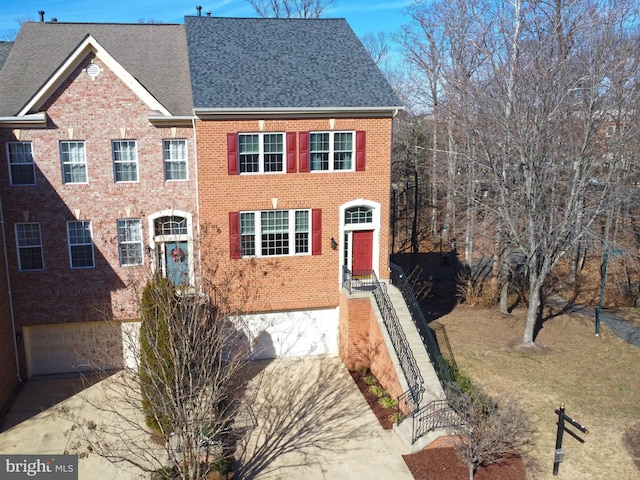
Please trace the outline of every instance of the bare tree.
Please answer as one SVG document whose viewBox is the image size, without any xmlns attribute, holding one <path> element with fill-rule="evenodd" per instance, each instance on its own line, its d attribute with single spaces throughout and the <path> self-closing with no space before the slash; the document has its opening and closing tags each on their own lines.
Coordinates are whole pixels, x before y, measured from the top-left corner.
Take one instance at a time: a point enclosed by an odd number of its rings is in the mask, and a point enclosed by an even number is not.
<svg viewBox="0 0 640 480">
<path fill-rule="evenodd" d="M 468 385 L 463 390 L 458 384 L 451 384 L 446 392 L 451 411 L 445 410 L 441 411 L 439 420 L 443 422 L 454 439 L 454 447 L 458 455 L 469 468 L 469 480 L 473 480 L 478 467 L 489 465 L 516 453 L 516 451 L 530 444 L 533 431 L 531 422 L 526 413 L 515 398 L 503 398 L 499 404 L 476 386 Z"/>
<path fill-rule="evenodd" d="M 375 33 L 371 32 L 367 33 L 360 38 L 361 42 L 376 64 L 381 68 L 382 68 L 388 57 L 390 52 L 388 40 L 386 33 L 382 31 Z"/>
<path fill-rule="evenodd" d="M 542 302 L 542 289 L 550 273 L 565 255 L 578 250 L 578 260 L 589 245 L 601 245 L 603 216 L 616 214 L 620 193 L 635 165 L 637 126 L 631 121 L 638 107 L 638 62 L 637 5 L 627 0 L 615 0 L 604 5 L 594 0 L 528 2 L 523 0 L 496 3 L 486 0 L 457 0 L 453 2 L 415 2 L 410 9 L 412 23 L 405 28 L 400 38 L 408 62 L 417 73 L 414 80 L 423 84 L 413 90 L 433 116 L 434 138 L 446 153 L 441 161 L 446 163 L 444 188 L 438 192 L 437 204 L 443 204 L 443 223 L 450 237 L 465 238 L 465 261 L 471 261 L 477 238 L 480 213 L 488 223 L 486 244 L 495 246 L 494 272 L 502 284 L 501 309 L 505 311 L 513 254 L 517 254 L 528 293 L 528 311 L 522 344 L 533 346 Z M 615 133 L 605 145 L 605 133 L 611 124 L 621 125 L 619 137 Z"/>
<path fill-rule="evenodd" d="M 23 23 L 28 22 L 33 22 L 36 20 L 30 16 L 26 16 L 24 17 L 18 17 L 14 19 L 17 25 L 15 29 L 9 31 L 0 37 L 0 41 L 14 41 L 16 38 Z"/>
<path fill-rule="evenodd" d="M 265 18 L 320 18 L 325 12 L 336 4 L 336 0 L 247 0 L 259 16 Z"/>
<path fill-rule="evenodd" d="M 599 137 L 605 125 L 606 99 L 606 74 L 616 56 L 616 39 L 627 12 L 615 1 L 602 10 L 597 2 L 586 1 L 566 3 L 560 0 L 547 3 L 524 4 L 518 0 L 503 12 L 502 27 L 508 42 L 491 57 L 492 68 L 486 82 L 480 84 L 476 97 L 479 114 L 476 122 L 479 142 L 484 158 L 481 162 L 492 181 L 496 211 L 509 246 L 506 252 L 516 249 L 522 254 L 525 277 L 528 281 L 529 301 L 523 344 L 533 346 L 542 300 L 542 290 L 545 280 L 560 259 L 582 241 L 595 238 L 594 222 L 611 207 L 619 163 L 612 162 L 607 172 L 601 171 L 602 157 Z"/>
<path fill-rule="evenodd" d="M 230 264 L 226 262 L 216 263 L 210 257 L 202 268 L 202 278 L 195 285 L 175 287 L 168 279 L 154 277 L 146 286 L 140 308 L 143 319 L 141 326 L 136 322 L 123 325 L 121 334 L 127 361 L 123 369 L 99 384 L 98 396 L 85 396 L 85 401 L 100 413 L 100 422 L 83 418 L 75 419 L 74 429 L 82 433 L 81 440 L 70 448 L 84 455 L 91 452 L 114 462 L 131 464 L 145 471 L 162 471 L 171 478 L 195 479 L 204 478 L 213 469 L 224 469 L 233 451 L 235 444 L 251 416 L 242 400 L 250 375 L 247 366 L 255 344 L 242 315 L 246 312 L 247 304 L 258 296 L 255 277 L 264 274 L 266 266 L 262 265 L 258 272 L 255 263 Z M 182 261 L 181 255 L 176 255 L 174 261 Z"/>
</svg>

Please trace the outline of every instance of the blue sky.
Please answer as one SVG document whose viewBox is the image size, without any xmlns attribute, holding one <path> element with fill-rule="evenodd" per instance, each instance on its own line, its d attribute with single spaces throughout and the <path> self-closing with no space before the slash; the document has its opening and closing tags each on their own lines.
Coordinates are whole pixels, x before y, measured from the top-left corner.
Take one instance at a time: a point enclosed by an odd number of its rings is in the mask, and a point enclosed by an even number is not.
<svg viewBox="0 0 640 480">
<path fill-rule="evenodd" d="M 256 14 L 246 0 L 192 0 L 188 2 L 171 0 L 95 0 L 90 2 L 85 0 L 1 0 L 0 5 L 0 39 L 4 39 L 19 29 L 18 20 L 27 19 L 39 21 L 38 10 L 45 10 L 45 21 L 55 18 L 62 22 L 95 22 L 134 23 L 143 18 L 157 20 L 167 23 L 183 23 L 184 15 L 196 15 L 195 5 L 202 5 L 203 16 L 209 9 L 213 16 L 232 17 L 252 17 Z M 412 2 L 408 0 L 337 0 L 335 6 L 323 16 L 346 18 L 354 31 L 360 37 L 367 33 L 382 31 L 390 33 L 396 31 L 406 20 L 402 13 L 403 9 Z"/>
</svg>

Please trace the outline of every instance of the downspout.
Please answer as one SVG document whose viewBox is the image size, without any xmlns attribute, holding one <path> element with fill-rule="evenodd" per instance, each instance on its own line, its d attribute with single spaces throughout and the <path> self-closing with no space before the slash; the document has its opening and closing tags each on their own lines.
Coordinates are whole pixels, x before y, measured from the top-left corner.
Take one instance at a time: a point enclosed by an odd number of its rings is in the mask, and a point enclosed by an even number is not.
<svg viewBox="0 0 640 480">
<path fill-rule="evenodd" d="M 3 248 L 8 297 L 13 341 L 16 366 L 16 374 L 18 382 L 22 383 L 23 381 L 21 377 L 19 356 L 18 349 L 14 311 L 12 296 L 10 275 L 9 268 L 6 235 L 3 210 L 1 196 L 0 199 L 0 220 L 2 235 Z"/>
<path fill-rule="evenodd" d="M 202 268 L 201 227 L 200 212 L 199 191 L 198 168 L 198 152 L 197 141 L 196 118 L 195 114 L 192 119 L 192 124 L 194 144 L 194 167 L 195 171 L 196 193 L 196 213 L 197 219 L 196 226 L 198 237 L 198 270 L 199 281 L 202 283 Z"/>
<path fill-rule="evenodd" d="M 393 137 L 394 125 L 393 121 L 398 114 L 401 109 L 395 109 L 392 115 L 391 135 L 390 150 L 390 183 L 391 181 L 391 164 L 393 161 Z M 391 256 L 393 252 L 392 245 L 393 239 L 388 238 L 387 253 L 387 268 L 389 275 L 389 281 L 391 278 Z M 389 216 L 391 219 L 391 214 Z"/>
</svg>

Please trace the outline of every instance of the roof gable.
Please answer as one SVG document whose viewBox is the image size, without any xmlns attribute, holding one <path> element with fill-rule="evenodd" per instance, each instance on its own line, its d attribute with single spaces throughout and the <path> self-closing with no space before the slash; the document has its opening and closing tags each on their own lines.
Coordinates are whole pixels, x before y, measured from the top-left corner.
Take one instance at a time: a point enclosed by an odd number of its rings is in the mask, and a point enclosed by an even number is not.
<svg viewBox="0 0 640 480">
<path fill-rule="evenodd" d="M 18 112 L 18 116 L 23 116 L 38 111 L 49 98 L 86 57 L 89 53 L 93 53 L 111 70 L 152 110 L 157 110 L 164 115 L 170 115 L 166 108 L 156 99 L 124 68 L 89 34 L 76 49 L 35 94 L 27 104 Z"/>
<path fill-rule="evenodd" d="M 186 17 L 185 21 L 194 106 L 195 110 L 244 111 L 337 109 L 398 108 L 402 104 L 380 71 L 344 19 L 279 19 L 247 18 Z"/>
<path fill-rule="evenodd" d="M 29 104 L 32 108 L 39 103 L 33 99 L 42 94 L 44 88 L 65 69 L 66 64 L 82 55 L 84 42 L 90 37 L 89 47 L 101 52 L 103 61 L 109 57 L 112 65 L 123 75 L 131 78 L 169 112 L 176 116 L 192 114 L 191 90 L 186 48 L 186 39 L 183 25 L 153 24 L 100 24 L 27 22 L 23 24 L 13 47 L 0 73 L 0 116 L 15 116 Z"/>
</svg>

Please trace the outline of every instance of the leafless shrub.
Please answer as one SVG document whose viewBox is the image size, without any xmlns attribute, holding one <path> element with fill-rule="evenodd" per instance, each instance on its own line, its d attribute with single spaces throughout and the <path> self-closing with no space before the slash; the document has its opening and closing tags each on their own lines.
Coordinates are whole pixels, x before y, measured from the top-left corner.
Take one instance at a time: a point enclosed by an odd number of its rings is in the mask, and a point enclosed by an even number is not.
<svg viewBox="0 0 640 480">
<path fill-rule="evenodd" d="M 474 277 L 470 273 L 462 272 L 457 276 L 456 286 L 458 302 L 466 304 L 470 306 L 481 306 L 488 307 L 496 304 L 498 292 L 483 278 Z"/>
<path fill-rule="evenodd" d="M 472 383 L 463 388 L 455 384 L 449 386 L 445 394 L 454 413 L 442 413 L 442 420 L 450 434 L 454 437 L 454 446 L 458 455 L 469 468 L 469 479 L 473 480 L 477 468 L 498 462 L 526 446 L 530 443 L 533 431 L 532 424 L 526 412 L 516 398 L 504 397 L 497 402 Z"/>
</svg>

